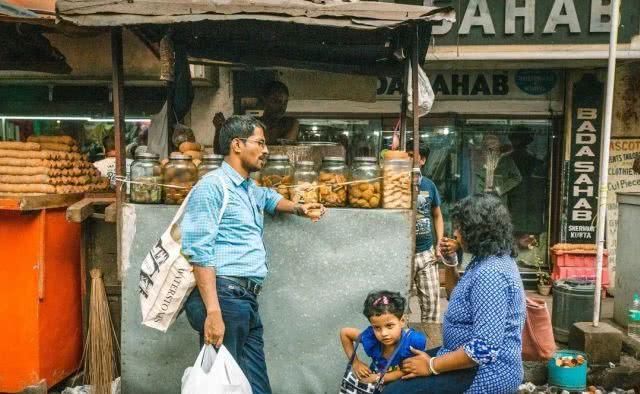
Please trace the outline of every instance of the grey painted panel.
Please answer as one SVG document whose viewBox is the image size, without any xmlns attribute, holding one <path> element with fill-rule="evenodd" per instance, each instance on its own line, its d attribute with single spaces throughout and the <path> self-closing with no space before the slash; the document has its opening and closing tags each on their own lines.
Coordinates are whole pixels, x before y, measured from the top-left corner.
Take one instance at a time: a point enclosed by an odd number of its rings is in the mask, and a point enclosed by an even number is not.
<svg viewBox="0 0 640 394">
<path fill-rule="evenodd" d="M 383 288 L 408 293 L 411 258 L 413 249 L 410 211 L 331 209 L 322 221 L 314 224 L 305 219 L 296 217 L 277 217 L 266 223 L 265 240 L 269 256 L 270 274 L 260 301 L 261 313 L 265 328 L 265 349 L 271 382 L 275 393 L 336 393 L 346 362 L 338 337 L 339 329 L 346 326 L 365 327 L 368 323 L 362 314 L 363 301 L 369 291 Z"/>
<path fill-rule="evenodd" d="M 269 255 L 270 273 L 259 301 L 265 332 L 265 350 L 274 393 L 335 393 L 346 363 L 338 338 L 339 328 L 346 326 L 364 327 L 368 324 L 361 311 L 365 296 L 370 290 L 383 288 L 407 293 L 413 247 L 412 215 L 410 211 L 332 209 L 321 222 L 315 224 L 299 217 L 283 216 L 265 219 L 265 244 Z M 197 337 L 183 316 L 164 334 L 141 326 L 137 287 L 140 264 L 149 248 L 171 220 L 176 207 L 136 205 L 136 234 L 131 239 L 130 267 L 123 275 L 123 342 L 122 346 L 123 386 L 126 393 L 178 393 L 183 370 L 192 363 L 198 352 Z"/>
<path fill-rule="evenodd" d="M 130 242 L 130 266 L 123 272 L 122 283 L 122 348 L 121 352 L 122 366 L 122 389 L 125 394 L 146 394 L 179 393 L 182 375 L 186 367 L 193 364 L 199 350 L 199 340 L 196 332 L 192 330 L 184 313 L 165 334 L 161 332 L 141 325 L 141 313 L 139 301 L 138 284 L 141 263 L 151 247 L 159 238 L 171 221 L 178 207 L 132 204 L 127 204 L 127 208 L 135 209 L 135 218 L 125 215 L 125 227 L 128 220 L 135 219 L 136 232 L 132 238 L 123 238 L 123 242 Z"/>
<path fill-rule="evenodd" d="M 640 194 L 618 194 L 619 210 L 619 214 L 616 256 L 616 279 L 614 307 L 614 320 L 618 323 L 627 327 L 628 311 L 632 301 L 634 293 L 640 292 L 640 245 L 639 241 L 640 237 Z"/>
</svg>

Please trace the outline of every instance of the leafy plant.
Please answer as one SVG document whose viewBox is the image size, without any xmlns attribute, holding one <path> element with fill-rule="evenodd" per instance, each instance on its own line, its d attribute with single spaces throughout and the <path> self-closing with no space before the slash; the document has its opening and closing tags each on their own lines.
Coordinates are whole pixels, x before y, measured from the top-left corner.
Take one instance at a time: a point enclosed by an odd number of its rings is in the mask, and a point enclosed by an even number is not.
<svg viewBox="0 0 640 394">
<path fill-rule="evenodd" d="M 533 264 L 537 269 L 536 275 L 538 284 L 546 286 L 551 285 L 551 277 L 546 267 L 542 258 L 539 253 L 539 241 L 533 236 L 528 245 L 528 249 L 532 251 L 533 257 Z"/>
<path fill-rule="evenodd" d="M 549 273 L 540 269 L 539 270 L 536 274 L 538 282 L 539 285 L 543 285 L 546 286 L 551 285 L 551 278 Z"/>
</svg>

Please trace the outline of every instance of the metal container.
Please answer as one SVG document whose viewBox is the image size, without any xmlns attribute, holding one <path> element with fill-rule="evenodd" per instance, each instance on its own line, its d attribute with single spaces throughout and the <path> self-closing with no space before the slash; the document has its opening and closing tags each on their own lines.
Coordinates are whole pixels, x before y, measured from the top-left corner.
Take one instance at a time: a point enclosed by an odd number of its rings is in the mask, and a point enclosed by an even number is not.
<svg viewBox="0 0 640 394">
<path fill-rule="evenodd" d="M 577 322 L 591 321 L 593 317 L 594 305 L 593 306 L 595 287 L 594 282 L 590 280 L 571 279 L 572 280 L 557 281 L 554 283 L 553 292 L 552 324 L 555 340 L 559 342 L 567 343 L 568 339 L 569 331 L 572 325 Z"/>
<path fill-rule="evenodd" d="M 548 361 L 548 384 L 565 390 L 583 392 L 586 388 L 587 380 L 588 362 L 584 353 L 570 350 L 563 350 L 555 353 L 554 357 Z M 568 357 L 575 358 L 581 355 L 585 360 L 583 364 L 570 367 L 564 367 L 556 365 L 556 360 L 563 357 Z"/>
<path fill-rule="evenodd" d="M 640 243 L 637 236 L 640 232 L 640 193 L 617 193 L 617 199 L 619 207 L 616 255 L 615 260 L 615 287 L 614 310 L 614 321 L 627 328 L 628 322 L 628 312 L 631 307 L 634 293 L 640 292 L 640 252 Z"/>
</svg>

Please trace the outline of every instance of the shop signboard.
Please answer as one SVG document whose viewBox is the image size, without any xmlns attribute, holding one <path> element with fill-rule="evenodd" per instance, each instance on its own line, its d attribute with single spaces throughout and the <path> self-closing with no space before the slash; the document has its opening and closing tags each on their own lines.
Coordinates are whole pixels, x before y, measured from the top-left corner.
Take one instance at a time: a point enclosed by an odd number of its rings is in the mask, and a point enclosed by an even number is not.
<svg viewBox="0 0 640 394">
<path fill-rule="evenodd" d="M 561 73 L 556 70 L 521 69 L 523 70 L 453 71 L 442 71 L 426 70 L 437 99 L 442 100 L 506 100 L 523 99 L 538 100 L 542 99 L 549 100 L 561 100 Z M 378 81 L 377 92 L 377 100 L 398 99 L 403 89 L 402 78 L 380 77 Z"/>
<path fill-rule="evenodd" d="M 446 22 L 433 28 L 433 33 L 435 45 L 504 45 L 577 44 L 607 44 L 609 39 L 610 21 L 610 0 L 429 0 L 433 6 L 452 6 L 456 11 L 456 23 Z M 621 25 L 619 39 L 620 44 L 630 43 L 633 37 L 640 33 L 640 25 L 637 20 L 640 13 L 640 0 L 626 0 L 621 2 Z"/>
<path fill-rule="evenodd" d="M 640 138 L 619 138 L 611 140 L 610 147 L 608 179 L 607 216 L 607 247 L 609 255 L 609 269 L 612 273 L 615 269 L 617 241 L 618 219 L 618 214 L 617 193 L 630 192 L 640 192 L 640 158 Z"/>
<path fill-rule="evenodd" d="M 573 99 L 570 156 L 567 188 L 568 194 L 565 238 L 567 243 L 586 244 L 594 244 L 596 239 L 597 196 L 598 190 L 602 124 L 602 106 L 603 84 L 597 78 L 595 74 L 584 74 L 583 78 L 574 84 L 573 91 Z"/>
</svg>

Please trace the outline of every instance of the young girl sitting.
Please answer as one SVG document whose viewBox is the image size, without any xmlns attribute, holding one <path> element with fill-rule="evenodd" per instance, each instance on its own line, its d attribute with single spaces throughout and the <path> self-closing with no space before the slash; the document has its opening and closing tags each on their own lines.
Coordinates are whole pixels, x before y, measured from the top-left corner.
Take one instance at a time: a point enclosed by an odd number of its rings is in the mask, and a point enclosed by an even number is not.
<svg viewBox="0 0 640 394">
<path fill-rule="evenodd" d="M 369 367 L 355 356 L 352 368 L 353 372 L 361 383 L 376 383 L 382 373 L 384 384 L 400 379 L 404 375 L 399 366 L 403 360 L 414 356 L 410 348 L 422 351 L 426 350 L 426 337 L 423 333 L 405 328 L 405 315 L 406 299 L 396 292 L 382 291 L 370 292 L 364 303 L 364 314 L 368 319 L 371 325 L 362 332 L 355 328 L 343 328 L 340 333 L 341 343 L 349 360 L 354 353 L 354 342 L 359 339 L 365 352 L 372 360 Z M 397 346 L 400 347 L 396 353 Z M 390 359 L 395 354 L 394 358 Z"/>
</svg>

